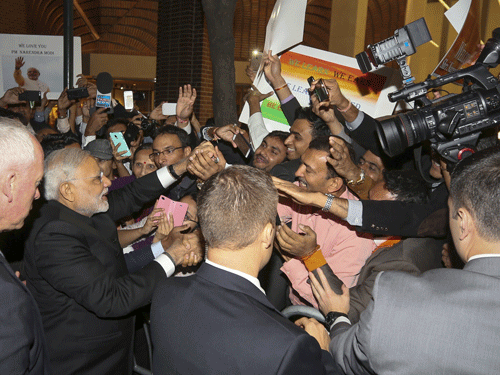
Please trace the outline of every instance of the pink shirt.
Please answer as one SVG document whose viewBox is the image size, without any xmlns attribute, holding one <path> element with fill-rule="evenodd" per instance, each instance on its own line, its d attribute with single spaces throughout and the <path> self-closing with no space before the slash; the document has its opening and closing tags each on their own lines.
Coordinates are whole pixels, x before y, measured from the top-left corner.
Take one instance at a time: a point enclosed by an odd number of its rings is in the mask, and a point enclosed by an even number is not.
<svg viewBox="0 0 500 375">
<path fill-rule="evenodd" d="M 283 223 L 292 221 L 291 229 L 298 233 L 302 232 L 297 228 L 299 224 L 307 225 L 316 232 L 318 245 L 320 245 L 323 256 L 333 271 L 343 282 L 349 288 L 355 285 L 361 268 L 376 246 L 371 237 L 361 235 L 357 232 L 346 222 L 327 212 L 323 212 L 320 208 L 299 205 L 293 201 L 280 198 L 278 206 L 278 214 Z M 287 276 L 292 285 L 290 296 L 291 302 L 295 305 L 301 305 L 305 304 L 301 297 L 317 308 L 317 302 L 308 283 L 308 272 L 304 264 L 299 259 L 292 259 L 284 263 L 281 269 Z M 347 188 L 340 198 L 358 200 Z"/>
</svg>

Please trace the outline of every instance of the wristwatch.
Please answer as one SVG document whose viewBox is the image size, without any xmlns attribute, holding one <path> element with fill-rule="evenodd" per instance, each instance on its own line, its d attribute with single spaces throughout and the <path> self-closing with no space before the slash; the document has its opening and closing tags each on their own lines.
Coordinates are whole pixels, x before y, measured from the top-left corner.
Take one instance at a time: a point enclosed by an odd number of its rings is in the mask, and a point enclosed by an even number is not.
<svg viewBox="0 0 500 375">
<path fill-rule="evenodd" d="M 352 180 L 348 180 L 347 183 L 350 185 L 358 185 L 362 184 L 365 180 L 365 173 L 363 169 L 360 169 L 360 178 L 356 181 Z"/>
<path fill-rule="evenodd" d="M 333 202 L 335 196 L 331 194 L 324 194 L 327 196 L 327 200 L 324 207 L 323 206 L 322 211 L 327 212 L 329 211 Z"/>
<path fill-rule="evenodd" d="M 332 311 L 327 314 L 325 318 L 325 324 L 326 324 L 329 331 L 331 330 L 335 321 L 340 317 L 344 317 L 348 319 L 349 319 L 347 314 L 340 312 L 336 312 Z"/>
</svg>

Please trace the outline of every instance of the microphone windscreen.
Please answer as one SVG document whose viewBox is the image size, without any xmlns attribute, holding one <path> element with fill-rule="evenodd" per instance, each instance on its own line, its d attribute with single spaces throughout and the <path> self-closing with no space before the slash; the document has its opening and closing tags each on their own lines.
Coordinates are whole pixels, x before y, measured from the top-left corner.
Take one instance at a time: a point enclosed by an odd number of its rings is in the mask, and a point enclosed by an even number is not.
<svg viewBox="0 0 500 375">
<path fill-rule="evenodd" d="M 111 75 L 106 72 L 102 72 L 97 75 L 96 81 L 97 89 L 100 93 L 104 94 L 108 94 L 112 92 L 113 86 L 113 79 Z"/>
</svg>

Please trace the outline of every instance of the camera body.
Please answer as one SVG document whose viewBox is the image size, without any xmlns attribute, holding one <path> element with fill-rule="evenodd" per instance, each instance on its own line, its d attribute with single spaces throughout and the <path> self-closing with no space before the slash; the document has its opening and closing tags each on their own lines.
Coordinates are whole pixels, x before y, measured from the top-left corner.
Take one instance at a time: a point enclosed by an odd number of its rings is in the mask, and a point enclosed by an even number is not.
<svg viewBox="0 0 500 375">
<path fill-rule="evenodd" d="M 413 101 L 419 101 L 421 106 L 411 111 L 393 116 L 380 121 L 377 127 L 377 135 L 384 151 L 391 157 L 401 154 L 407 148 L 427 140 L 431 142 L 431 147 L 439 153 L 446 160 L 455 163 L 474 150 L 482 131 L 500 125 L 500 82 L 488 71 L 488 67 L 493 67 L 500 63 L 500 27 L 493 32 L 493 38 L 489 39 L 475 65 L 465 68 L 435 79 L 429 78 L 421 83 L 407 85 L 402 89 L 389 95 L 389 100 L 393 102 L 398 100 Z M 437 87 L 463 79 L 463 92 L 459 94 L 450 94 L 433 101 L 426 98 L 428 89 Z"/>
<path fill-rule="evenodd" d="M 42 96 L 40 91 L 25 91 L 18 96 L 18 97 L 20 101 L 35 102 L 39 103 L 41 100 Z"/>
<path fill-rule="evenodd" d="M 400 114 L 381 121 L 377 129 L 377 134 L 384 150 L 391 157 L 401 154 L 407 148 L 427 140 L 431 141 L 431 147 L 447 160 L 454 162 L 460 160 L 465 148 L 473 150 L 482 131 L 500 124 L 500 83 L 497 86 L 488 90 L 478 88 L 458 95 L 449 95 L 430 104 L 406 113 Z"/>
<path fill-rule="evenodd" d="M 150 120 L 144 117 L 141 120 L 141 128 L 143 131 L 145 136 L 149 136 L 154 137 L 155 132 L 158 125 L 158 123 L 154 120 Z"/>
</svg>

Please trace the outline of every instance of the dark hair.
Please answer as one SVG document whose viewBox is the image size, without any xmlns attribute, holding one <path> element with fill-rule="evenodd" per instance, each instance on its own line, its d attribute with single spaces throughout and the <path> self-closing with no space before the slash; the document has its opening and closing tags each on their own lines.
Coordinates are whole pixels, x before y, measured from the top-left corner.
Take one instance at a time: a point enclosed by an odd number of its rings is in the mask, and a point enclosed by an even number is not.
<svg viewBox="0 0 500 375">
<path fill-rule="evenodd" d="M 351 161 L 355 164 L 354 159 L 355 161 L 355 153 L 352 145 L 345 141 L 340 137 L 332 135 L 328 136 L 323 135 L 315 138 L 310 142 L 309 147 L 311 149 L 323 151 L 327 152 L 329 156 L 331 147 L 329 142 L 329 138 L 332 137 L 338 138 L 343 140 L 349 150 L 349 154 Z M 330 163 L 327 163 L 328 174 L 328 178 L 340 177 Z M 345 179 L 343 177 L 344 181 L 345 183 Z"/>
<path fill-rule="evenodd" d="M 173 125 L 165 125 L 159 128 L 158 127 L 156 134 L 154 138 L 164 134 L 172 134 L 177 135 L 180 141 L 183 148 L 184 148 L 191 145 L 190 144 L 189 136 L 186 131 Z"/>
<path fill-rule="evenodd" d="M 65 148 L 65 147 L 76 143 L 80 145 L 80 140 L 78 136 L 71 132 L 69 132 L 62 134 L 48 134 L 44 137 L 40 143 L 44 152 L 44 156 L 46 159 L 48 155 L 54 151 Z"/>
<path fill-rule="evenodd" d="M 456 219 L 459 208 L 464 208 L 470 212 L 474 219 L 474 223 L 481 237 L 487 240 L 500 241 L 500 235 L 500 147 L 494 147 L 475 153 L 459 162 L 455 167 L 451 175 L 450 194 L 452 205 L 450 209 L 450 215 Z"/>
<path fill-rule="evenodd" d="M 5 108 L 0 107 L 0 117 L 4 117 L 12 119 L 16 119 L 23 123 L 24 125 L 28 125 L 28 120 L 23 114 L 16 112 L 10 110 Z"/>
<path fill-rule="evenodd" d="M 298 107 L 295 112 L 295 120 L 301 119 L 305 119 L 310 123 L 311 127 L 311 135 L 313 139 L 319 136 L 323 135 L 330 136 L 331 132 L 327 124 L 319 117 L 313 112 L 311 107 Z"/>
<path fill-rule="evenodd" d="M 248 246 L 254 242 L 268 223 L 275 223 L 277 211 L 278 195 L 271 178 L 267 172 L 249 166 L 239 165 L 234 165 L 210 177 L 203 185 L 198 195 L 197 203 L 199 220 L 202 233 L 208 246 L 218 248 L 223 247 L 236 250 Z"/>
<path fill-rule="evenodd" d="M 289 133 L 282 131 L 275 130 L 266 135 L 267 136 L 263 139 L 270 137 L 274 138 L 278 138 L 284 143 L 286 139 L 290 136 L 290 133 Z"/>
<path fill-rule="evenodd" d="M 128 129 L 129 119 L 125 118 L 115 118 L 110 120 L 109 120 L 104 127 L 99 130 L 96 134 L 101 137 L 109 137 L 109 133 L 110 133 L 109 129 L 113 126 L 120 124 L 125 125 Z"/>
<path fill-rule="evenodd" d="M 152 143 L 144 143 L 136 149 L 133 156 L 132 162 L 131 166 L 135 165 L 136 160 L 136 156 L 139 151 L 151 149 L 152 151 Z"/>
<path fill-rule="evenodd" d="M 429 187 L 419 174 L 418 172 L 411 170 L 383 170 L 384 186 L 389 192 L 395 196 L 398 201 L 422 204 L 427 203 L 429 199 Z"/>
</svg>

